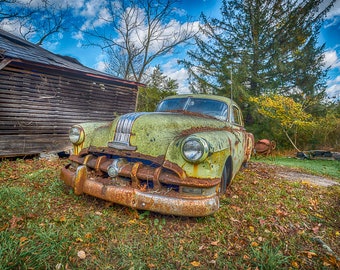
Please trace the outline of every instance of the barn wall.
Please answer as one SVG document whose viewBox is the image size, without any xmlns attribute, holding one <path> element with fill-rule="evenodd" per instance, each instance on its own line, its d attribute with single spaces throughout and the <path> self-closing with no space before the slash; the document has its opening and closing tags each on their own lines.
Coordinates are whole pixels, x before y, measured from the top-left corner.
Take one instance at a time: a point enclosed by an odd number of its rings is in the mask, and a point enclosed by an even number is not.
<svg viewBox="0 0 340 270">
<path fill-rule="evenodd" d="M 33 154 L 45 151 L 60 151 L 70 147 L 68 139 L 68 131 L 71 126 L 77 123 L 92 121 L 112 121 L 116 115 L 134 111 L 136 102 L 137 92 L 136 86 L 108 81 L 92 79 L 85 76 L 73 77 L 62 73 L 58 74 L 45 69 L 38 70 L 35 66 L 35 71 L 29 71 L 22 67 L 10 65 L 0 71 L 0 156 L 13 156 Z"/>
</svg>

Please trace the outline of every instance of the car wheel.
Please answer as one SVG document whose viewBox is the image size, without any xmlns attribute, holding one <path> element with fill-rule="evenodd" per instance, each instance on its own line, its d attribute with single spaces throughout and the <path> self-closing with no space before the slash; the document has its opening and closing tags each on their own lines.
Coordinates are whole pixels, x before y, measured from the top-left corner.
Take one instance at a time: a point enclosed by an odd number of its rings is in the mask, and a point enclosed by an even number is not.
<svg viewBox="0 0 340 270">
<path fill-rule="evenodd" d="M 222 174 L 220 186 L 219 191 L 219 195 L 222 195 L 226 193 L 226 190 L 228 186 L 229 186 L 231 182 L 232 172 L 232 164 L 231 157 L 228 157 L 228 158 L 225 164 Z"/>
</svg>

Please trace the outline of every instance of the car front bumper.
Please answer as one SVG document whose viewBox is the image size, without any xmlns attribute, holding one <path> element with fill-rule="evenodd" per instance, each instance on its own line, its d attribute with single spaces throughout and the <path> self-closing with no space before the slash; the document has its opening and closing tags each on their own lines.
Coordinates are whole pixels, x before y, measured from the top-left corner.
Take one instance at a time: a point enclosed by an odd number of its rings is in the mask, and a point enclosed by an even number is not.
<svg viewBox="0 0 340 270">
<path fill-rule="evenodd" d="M 100 182 L 90 176 L 85 165 L 78 166 L 77 170 L 75 171 L 70 170 L 70 164 L 62 168 L 60 177 L 64 182 L 67 185 L 73 188 L 76 195 L 87 194 L 104 200 L 142 210 L 147 210 L 164 214 L 183 216 L 189 216 L 194 217 L 211 215 L 219 209 L 219 200 L 218 195 L 215 194 L 210 196 L 192 196 L 179 194 L 178 192 L 172 191 L 153 191 L 149 192 L 130 186 L 118 186 Z"/>
</svg>

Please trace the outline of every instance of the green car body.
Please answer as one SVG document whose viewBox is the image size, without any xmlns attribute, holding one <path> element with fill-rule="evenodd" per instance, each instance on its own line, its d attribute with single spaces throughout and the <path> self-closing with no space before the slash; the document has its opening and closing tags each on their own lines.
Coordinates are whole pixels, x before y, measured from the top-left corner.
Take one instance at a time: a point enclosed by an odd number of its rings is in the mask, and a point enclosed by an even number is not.
<svg viewBox="0 0 340 270">
<path fill-rule="evenodd" d="M 66 184 L 74 188 L 75 194 L 79 195 L 84 193 L 116 203 L 143 210 L 148 210 L 165 214 L 188 216 L 205 216 L 213 213 L 219 209 L 219 195 L 225 193 L 226 188 L 244 163 L 249 160 L 254 144 L 253 135 L 244 129 L 240 108 L 228 98 L 211 95 L 179 95 L 166 98 L 160 103 L 156 112 L 138 112 L 120 116 L 110 123 L 85 123 L 72 127 L 70 133 L 70 139 L 74 146 L 74 154 L 70 156 L 70 163 L 61 170 L 61 178 Z"/>
</svg>

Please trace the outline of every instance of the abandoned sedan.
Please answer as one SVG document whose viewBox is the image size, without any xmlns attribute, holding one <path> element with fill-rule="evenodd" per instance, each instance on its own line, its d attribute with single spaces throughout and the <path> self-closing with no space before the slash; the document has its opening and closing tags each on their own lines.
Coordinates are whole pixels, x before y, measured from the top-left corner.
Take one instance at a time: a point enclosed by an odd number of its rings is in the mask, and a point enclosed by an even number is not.
<svg viewBox="0 0 340 270">
<path fill-rule="evenodd" d="M 158 106 L 156 112 L 137 112 L 119 116 L 111 123 L 86 123 L 73 126 L 70 131 L 69 136 L 74 148 L 74 154 L 70 156 L 70 163 L 61 170 L 61 178 L 65 183 L 73 188 L 76 195 L 85 193 L 102 199 L 134 208 L 168 214 L 186 216 L 205 216 L 213 213 L 219 209 L 219 195 L 224 194 L 231 181 L 242 165 L 249 160 L 254 143 L 253 135 L 244 130 L 241 110 L 233 101 L 227 98 L 211 95 L 176 95 L 164 99 Z"/>
</svg>

